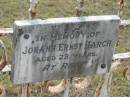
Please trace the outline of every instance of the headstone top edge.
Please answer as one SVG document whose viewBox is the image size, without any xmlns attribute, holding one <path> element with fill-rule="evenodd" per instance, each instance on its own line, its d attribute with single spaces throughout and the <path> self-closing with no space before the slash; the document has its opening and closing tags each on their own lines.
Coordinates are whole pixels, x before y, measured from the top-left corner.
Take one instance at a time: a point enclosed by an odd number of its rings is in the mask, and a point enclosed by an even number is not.
<svg viewBox="0 0 130 97">
<path fill-rule="evenodd" d="M 71 17 L 57 18 L 52 18 L 44 20 L 39 19 L 29 20 L 19 20 L 14 22 L 14 24 L 16 24 L 18 26 L 35 25 L 40 24 L 46 24 L 61 23 L 69 23 L 82 22 L 97 21 L 103 21 L 118 20 L 119 22 L 120 19 L 121 18 L 116 15 L 104 15 L 102 16 L 87 16 L 75 17 Z"/>
<path fill-rule="evenodd" d="M 27 25 L 33 25 L 38 24 L 42 24 L 42 21 L 44 20 L 40 19 L 36 19 L 32 20 L 18 20 L 14 21 L 14 24 L 18 26 Z"/>
</svg>

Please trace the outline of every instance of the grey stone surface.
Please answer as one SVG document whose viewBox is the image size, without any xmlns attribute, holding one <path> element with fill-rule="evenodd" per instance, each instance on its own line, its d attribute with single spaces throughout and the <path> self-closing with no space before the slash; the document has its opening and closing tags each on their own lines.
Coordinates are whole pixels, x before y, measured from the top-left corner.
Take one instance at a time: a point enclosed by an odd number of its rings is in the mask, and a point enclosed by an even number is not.
<svg viewBox="0 0 130 97">
<path fill-rule="evenodd" d="M 13 76 L 12 76 L 14 83 L 18 84 L 23 83 L 37 82 L 45 80 L 61 79 L 66 78 L 77 76 L 86 75 L 97 74 L 95 73 L 102 74 L 108 72 L 110 68 L 115 44 L 116 44 L 117 36 L 117 32 L 119 25 L 119 21 L 120 21 L 119 17 L 115 16 L 92 16 L 88 17 L 77 17 L 59 18 L 44 20 L 33 20 L 15 21 L 14 26 L 14 30 L 15 38 L 14 42 L 15 48 L 15 52 L 13 64 Z"/>
</svg>

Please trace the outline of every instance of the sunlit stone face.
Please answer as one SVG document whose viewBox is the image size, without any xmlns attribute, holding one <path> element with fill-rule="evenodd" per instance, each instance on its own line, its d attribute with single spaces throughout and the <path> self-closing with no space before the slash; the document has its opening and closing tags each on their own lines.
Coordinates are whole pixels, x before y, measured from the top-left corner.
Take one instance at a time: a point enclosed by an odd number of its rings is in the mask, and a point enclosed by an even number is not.
<svg viewBox="0 0 130 97">
<path fill-rule="evenodd" d="M 78 76 L 84 75 L 95 74 L 97 73 L 102 74 L 108 72 L 110 68 L 115 44 L 116 42 L 117 37 L 116 33 L 118 29 L 119 19 L 117 16 L 94 16 L 90 17 L 77 17 L 61 18 L 44 20 L 22 21 L 16 21 L 14 25 L 15 39 L 15 47 L 16 45 L 14 60 L 14 76 L 13 74 L 14 83 L 24 83 L 41 81 L 45 80 L 60 79 Z"/>
</svg>

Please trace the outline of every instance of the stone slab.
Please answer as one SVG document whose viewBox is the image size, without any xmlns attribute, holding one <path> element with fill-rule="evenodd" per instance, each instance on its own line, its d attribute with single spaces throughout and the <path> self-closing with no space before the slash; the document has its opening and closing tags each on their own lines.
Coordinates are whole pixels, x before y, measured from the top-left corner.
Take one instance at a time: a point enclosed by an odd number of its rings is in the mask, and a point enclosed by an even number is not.
<svg viewBox="0 0 130 97">
<path fill-rule="evenodd" d="M 83 75 L 90 75 L 98 73 L 99 74 L 103 74 L 109 71 L 110 68 L 115 45 L 117 40 L 117 33 L 119 26 L 120 18 L 117 16 L 113 15 L 111 16 L 100 16 L 78 17 L 55 18 L 52 19 L 42 20 L 33 20 L 15 21 L 14 26 L 14 34 L 15 38 L 14 41 L 15 49 L 15 53 L 13 63 L 13 73 L 12 79 L 13 77 L 13 82 L 17 84 L 26 83 L 39 82 L 45 80 L 66 79 L 66 78 L 82 76 Z"/>
</svg>

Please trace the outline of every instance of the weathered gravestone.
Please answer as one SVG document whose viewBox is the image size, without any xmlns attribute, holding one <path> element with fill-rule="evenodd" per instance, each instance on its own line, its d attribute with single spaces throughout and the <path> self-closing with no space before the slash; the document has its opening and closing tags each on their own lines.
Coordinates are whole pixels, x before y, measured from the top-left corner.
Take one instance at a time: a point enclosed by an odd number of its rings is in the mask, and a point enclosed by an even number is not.
<svg viewBox="0 0 130 97">
<path fill-rule="evenodd" d="M 117 36 L 117 32 L 119 24 L 120 19 L 116 16 L 91 16 L 89 17 L 77 17 L 59 18 L 44 20 L 34 20 L 16 21 L 14 25 L 15 42 L 15 46 L 16 46 L 15 50 L 13 74 L 13 79 L 14 83 L 23 83 L 36 82 L 46 80 L 61 79 L 66 78 L 83 75 L 88 75 L 97 73 L 102 74 L 108 72 L 110 68 L 114 49 L 114 47 L 116 43 Z"/>
</svg>

